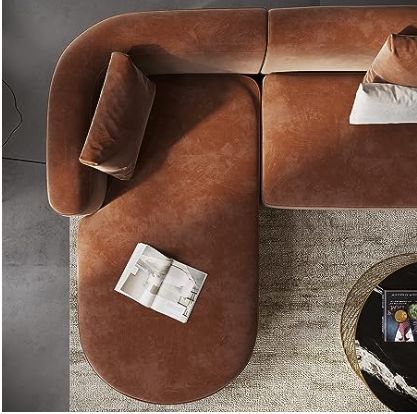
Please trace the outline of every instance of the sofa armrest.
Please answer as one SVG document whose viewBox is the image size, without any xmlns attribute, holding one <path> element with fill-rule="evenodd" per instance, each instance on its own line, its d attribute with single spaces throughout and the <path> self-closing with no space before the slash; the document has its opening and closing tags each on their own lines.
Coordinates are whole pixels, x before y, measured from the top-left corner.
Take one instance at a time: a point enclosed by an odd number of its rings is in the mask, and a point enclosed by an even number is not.
<svg viewBox="0 0 417 414">
<path fill-rule="evenodd" d="M 81 54 L 70 45 L 61 57 L 58 63 L 52 80 L 49 97 L 48 110 L 46 149 L 47 159 L 47 186 L 49 203 L 54 210 L 63 216 L 86 215 L 94 213 L 101 207 L 105 197 L 107 186 L 107 176 L 99 171 L 80 163 L 79 157 L 87 135 L 91 120 L 95 90 L 93 86 L 98 83 L 96 78 L 93 82 L 89 76 L 82 76 L 82 62 L 78 62 L 79 72 L 74 69 Z"/>
</svg>

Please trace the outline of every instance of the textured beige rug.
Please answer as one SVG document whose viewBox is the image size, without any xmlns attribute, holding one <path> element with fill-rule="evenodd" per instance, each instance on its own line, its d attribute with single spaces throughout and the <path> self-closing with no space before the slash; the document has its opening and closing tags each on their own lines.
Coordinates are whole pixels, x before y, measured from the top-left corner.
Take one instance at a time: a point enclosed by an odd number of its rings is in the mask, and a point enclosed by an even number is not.
<svg viewBox="0 0 417 414">
<path fill-rule="evenodd" d="M 324 211 L 277 210 L 262 208 L 260 212 L 260 314 L 258 338 L 253 356 L 247 367 L 235 381 L 218 393 L 198 402 L 175 406 L 157 406 L 139 402 L 124 396 L 108 386 L 96 376 L 84 358 L 79 342 L 76 312 L 76 220 L 71 220 L 71 322 L 70 363 L 70 403 L 72 411 L 379 411 L 387 410 L 356 376 L 345 358 L 340 337 L 340 318 L 347 294 L 361 275 L 374 264 L 390 256 L 417 251 L 417 210 L 365 211 Z"/>
</svg>

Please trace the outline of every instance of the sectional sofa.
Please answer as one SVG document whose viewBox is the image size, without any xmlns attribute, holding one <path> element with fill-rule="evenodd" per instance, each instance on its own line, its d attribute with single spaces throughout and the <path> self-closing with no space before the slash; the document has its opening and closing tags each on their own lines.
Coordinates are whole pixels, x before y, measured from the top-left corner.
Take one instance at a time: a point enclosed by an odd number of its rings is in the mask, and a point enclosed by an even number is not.
<svg viewBox="0 0 417 414">
<path fill-rule="evenodd" d="M 156 403 L 180 403 L 199 399 L 218 391 L 239 374 L 249 360 L 256 339 L 258 306 L 258 207 L 261 202 L 269 207 L 292 208 L 392 208 L 417 207 L 417 126 L 409 125 L 349 126 L 348 117 L 359 81 L 389 33 L 417 24 L 417 7 L 398 7 L 341 7 L 278 9 L 221 9 L 134 13 L 112 17 L 89 28 L 69 45 L 57 63 L 50 90 L 47 135 L 47 174 L 49 202 L 54 210 L 65 216 L 82 215 L 78 237 L 78 306 L 80 335 L 84 353 L 99 376 L 122 393 L 141 400 Z M 120 181 L 78 162 L 103 81 L 103 74 L 113 51 L 126 52 L 156 85 L 156 94 L 133 179 Z M 185 325 L 138 305 L 112 290 L 137 242 L 146 242 L 175 258 L 207 272 L 209 276 L 189 322 Z"/>
</svg>

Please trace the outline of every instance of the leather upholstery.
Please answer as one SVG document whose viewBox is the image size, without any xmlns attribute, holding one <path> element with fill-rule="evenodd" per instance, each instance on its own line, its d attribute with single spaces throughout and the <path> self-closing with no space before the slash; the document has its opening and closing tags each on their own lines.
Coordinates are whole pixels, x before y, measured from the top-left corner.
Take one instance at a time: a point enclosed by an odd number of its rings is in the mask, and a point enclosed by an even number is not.
<svg viewBox="0 0 417 414">
<path fill-rule="evenodd" d="M 417 124 L 389 125 L 350 125 L 348 120 L 358 85 L 364 74 L 306 73 L 302 74 L 275 74 L 264 77 L 262 103 L 262 197 L 265 204 L 271 207 L 296 208 L 392 208 L 417 207 Z"/>
<path fill-rule="evenodd" d="M 263 61 L 266 45 L 267 12 L 263 9 L 208 9 L 158 12 L 134 13 L 112 17 L 90 28 L 74 40 L 60 57 L 52 79 L 48 108 L 47 139 L 47 175 L 49 200 L 52 207 L 62 215 L 77 215 L 92 214 L 100 208 L 106 192 L 106 175 L 80 163 L 78 159 L 87 135 L 99 92 L 101 76 L 107 66 L 111 53 L 117 51 L 129 54 L 137 65 L 145 74 L 166 73 L 259 73 Z"/>
<path fill-rule="evenodd" d="M 365 75 L 363 82 L 370 83 L 391 83 L 408 87 L 417 87 L 417 27 L 416 32 L 413 36 L 391 34 L 388 38 Z"/>
<path fill-rule="evenodd" d="M 135 174 L 129 182 L 109 178 L 108 193 L 103 207 L 96 213 L 81 220 L 78 238 L 78 306 L 81 343 L 86 356 L 98 375 L 119 391 L 139 399 L 159 403 L 176 403 L 198 399 L 215 392 L 232 380 L 245 366 L 251 355 L 257 331 L 258 293 L 258 160 L 260 99 L 257 85 L 251 78 L 234 75 L 176 75 L 151 78 L 156 84 L 156 96 Z M 149 243 L 168 255 L 208 273 L 207 279 L 188 322 L 183 324 L 142 306 L 113 290 L 120 275 L 138 241 Z"/>
<path fill-rule="evenodd" d="M 80 162 L 122 180 L 130 179 L 134 172 L 138 155 L 155 95 L 155 86 L 132 62 L 128 56 L 119 52 L 112 52 L 103 85 L 86 140 L 79 158 Z"/>
<path fill-rule="evenodd" d="M 269 23 L 267 53 L 262 73 L 266 74 L 274 72 L 297 71 L 366 71 L 390 33 L 396 33 L 410 25 L 417 26 L 417 6 L 397 6 L 393 7 L 318 7 L 275 9 L 269 11 Z"/>
</svg>

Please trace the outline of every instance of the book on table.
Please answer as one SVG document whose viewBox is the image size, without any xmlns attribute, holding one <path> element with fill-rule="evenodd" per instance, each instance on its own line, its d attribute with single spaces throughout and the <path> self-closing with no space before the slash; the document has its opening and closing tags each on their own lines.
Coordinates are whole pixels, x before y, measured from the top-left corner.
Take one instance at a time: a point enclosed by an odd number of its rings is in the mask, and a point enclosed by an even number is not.
<svg viewBox="0 0 417 414">
<path fill-rule="evenodd" d="M 417 291 L 409 290 L 385 290 L 383 293 L 383 299 L 382 303 L 383 311 L 383 316 L 382 320 L 383 324 L 383 334 L 385 342 L 417 342 Z"/>
<path fill-rule="evenodd" d="M 183 323 L 187 322 L 207 276 L 205 273 L 164 255 L 148 244 L 138 243 L 115 288 L 116 291 L 147 307 L 179 321 Z"/>
</svg>

